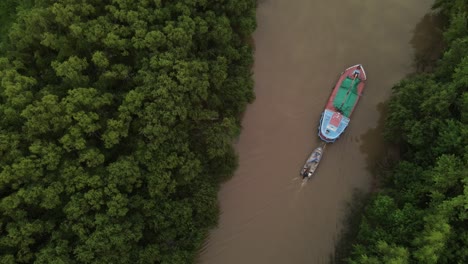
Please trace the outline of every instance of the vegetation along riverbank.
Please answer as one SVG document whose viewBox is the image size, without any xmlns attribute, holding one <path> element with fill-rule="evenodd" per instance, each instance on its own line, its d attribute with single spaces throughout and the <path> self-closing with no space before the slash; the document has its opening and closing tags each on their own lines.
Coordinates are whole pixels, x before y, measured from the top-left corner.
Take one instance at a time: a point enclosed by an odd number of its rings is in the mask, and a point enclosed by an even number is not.
<svg viewBox="0 0 468 264">
<path fill-rule="evenodd" d="M 222 1 L 72 0 L 39 0 L 35 1 L 2 1 L 1 8 L 0 111 L 0 263 L 150 263 L 183 264 L 192 262 L 209 229 L 215 225 L 218 213 L 216 201 L 219 179 L 231 174 L 236 166 L 236 157 L 231 144 L 240 131 L 240 117 L 246 106 L 254 98 L 251 74 L 252 49 L 246 42 L 255 28 L 255 0 Z"/>
<path fill-rule="evenodd" d="M 467 212 L 468 190 L 468 16 L 468 3 L 464 1 L 438 0 L 434 6 L 434 11 L 439 13 L 446 22 L 443 35 L 445 51 L 442 56 L 429 71 L 418 73 L 403 80 L 394 87 L 386 119 L 385 136 L 388 141 L 399 146 L 401 159 L 392 169 L 390 173 L 382 173 L 380 190 L 373 194 L 365 208 L 357 232 L 351 232 L 355 237 L 350 256 L 343 261 L 347 263 L 428 263 L 468 263 L 468 216 Z"/>
</svg>

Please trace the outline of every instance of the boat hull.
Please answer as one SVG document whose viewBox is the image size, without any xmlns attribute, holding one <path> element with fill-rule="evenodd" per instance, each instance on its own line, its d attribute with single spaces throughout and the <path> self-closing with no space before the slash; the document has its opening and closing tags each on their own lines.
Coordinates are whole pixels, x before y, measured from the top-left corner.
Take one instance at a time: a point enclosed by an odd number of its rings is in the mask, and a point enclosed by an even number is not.
<svg viewBox="0 0 468 264">
<path fill-rule="evenodd" d="M 305 179 L 309 179 L 312 177 L 318 166 L 322 157 L 323 152 L 323 148 L 321 147 L 317 147 L 312 153 L 307 160 L 300 173 L 301 176 Z"/>
<path fill-rule="evenodd" d="M 350 122 L 350 118 L 363 92 L 367 78 L 365 71 L 362 65 L 358 64 L 347 68 L 341 75 L 333 89 L 320 119 L 318 130 L 318 134 L 320 139 L 328 143 L 335 142 L 345 130 Z M 358 76 L 353 74 L 358 70 Z"/>
</svg>

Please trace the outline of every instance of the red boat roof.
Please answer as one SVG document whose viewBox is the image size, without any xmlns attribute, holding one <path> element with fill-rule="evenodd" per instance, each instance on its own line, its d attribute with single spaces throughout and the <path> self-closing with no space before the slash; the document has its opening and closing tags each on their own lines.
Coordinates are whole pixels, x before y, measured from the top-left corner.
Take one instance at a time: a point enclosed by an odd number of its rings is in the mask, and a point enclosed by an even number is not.
<svg viewBox="0 0 468 264">
<path fill-rule="evenodd" d="M 332 117 L 329 124 L 333 125 L 334 127 L 338 127 L 342 119 L 342 115 L 338 112 L 335 112 Z"/>
</svg>

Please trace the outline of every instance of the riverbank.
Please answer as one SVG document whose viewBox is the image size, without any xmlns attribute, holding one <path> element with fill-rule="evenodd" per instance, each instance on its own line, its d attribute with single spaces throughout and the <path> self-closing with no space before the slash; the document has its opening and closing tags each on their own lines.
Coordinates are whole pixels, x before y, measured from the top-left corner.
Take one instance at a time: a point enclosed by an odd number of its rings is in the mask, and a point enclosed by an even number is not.
<svg viewBox="0 0 468 264">
<path fill-rule="evenodd" d="M 350 216 L 349 221 L 353 224 L 347 232 L 351 237 L 344 235 L 341 245 L 347 252 L 338 260 L 350 263 L 462 263 L 468 262 L 466 216 L 466 205 L 468 182 L 468 165 L 467 160 L 468 132 L 468 93 L 466 89 L 466 77 L 468 73 L 468 49 L 466 45 L 468 38 L 467 18 L 463 10 L 468 9 L 468 4 L 462 1 L 457 2 L 440 0 L 436 2 L 435 14 L 425 15 L 422 21 L 439 21 L 444 26 L 440 27 L 435 23 L 426 27 L 417 26 L 437 34 L 425 36 L 435 42 L 425 45 L 433 48 L 416 52 L 415 62 L 418 72 L 405 78 L 394 86 L 384 130 L 385 137 L 390 143 L 399 145 L 401 159 L 380 177 L 381 185 L 368 201 L 362 214 Z M 440 14 L 446 21 L 437 18 Z M 436 38 L 443 36 L 443 41 Z M 356 228 L 356 220 L 360 222 Z"/>
</svg>

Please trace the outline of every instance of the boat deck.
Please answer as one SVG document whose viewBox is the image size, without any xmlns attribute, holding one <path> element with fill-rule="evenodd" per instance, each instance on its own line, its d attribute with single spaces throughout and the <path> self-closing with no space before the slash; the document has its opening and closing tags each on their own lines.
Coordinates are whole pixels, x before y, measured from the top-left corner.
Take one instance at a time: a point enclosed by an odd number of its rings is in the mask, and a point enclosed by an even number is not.
<svg viewBox="0 0 468 264">
<path fill-rule="evenodd" d="M 343 114 L 344 116 L 349 117 L 359 97 L 358 92 L 358 86 L 361 80 L 357 79 L 353 79 L 347 76 L 343 81 L 338 90 L 334 100 L 333 101 L 333 106 Z"/>
</svg>

